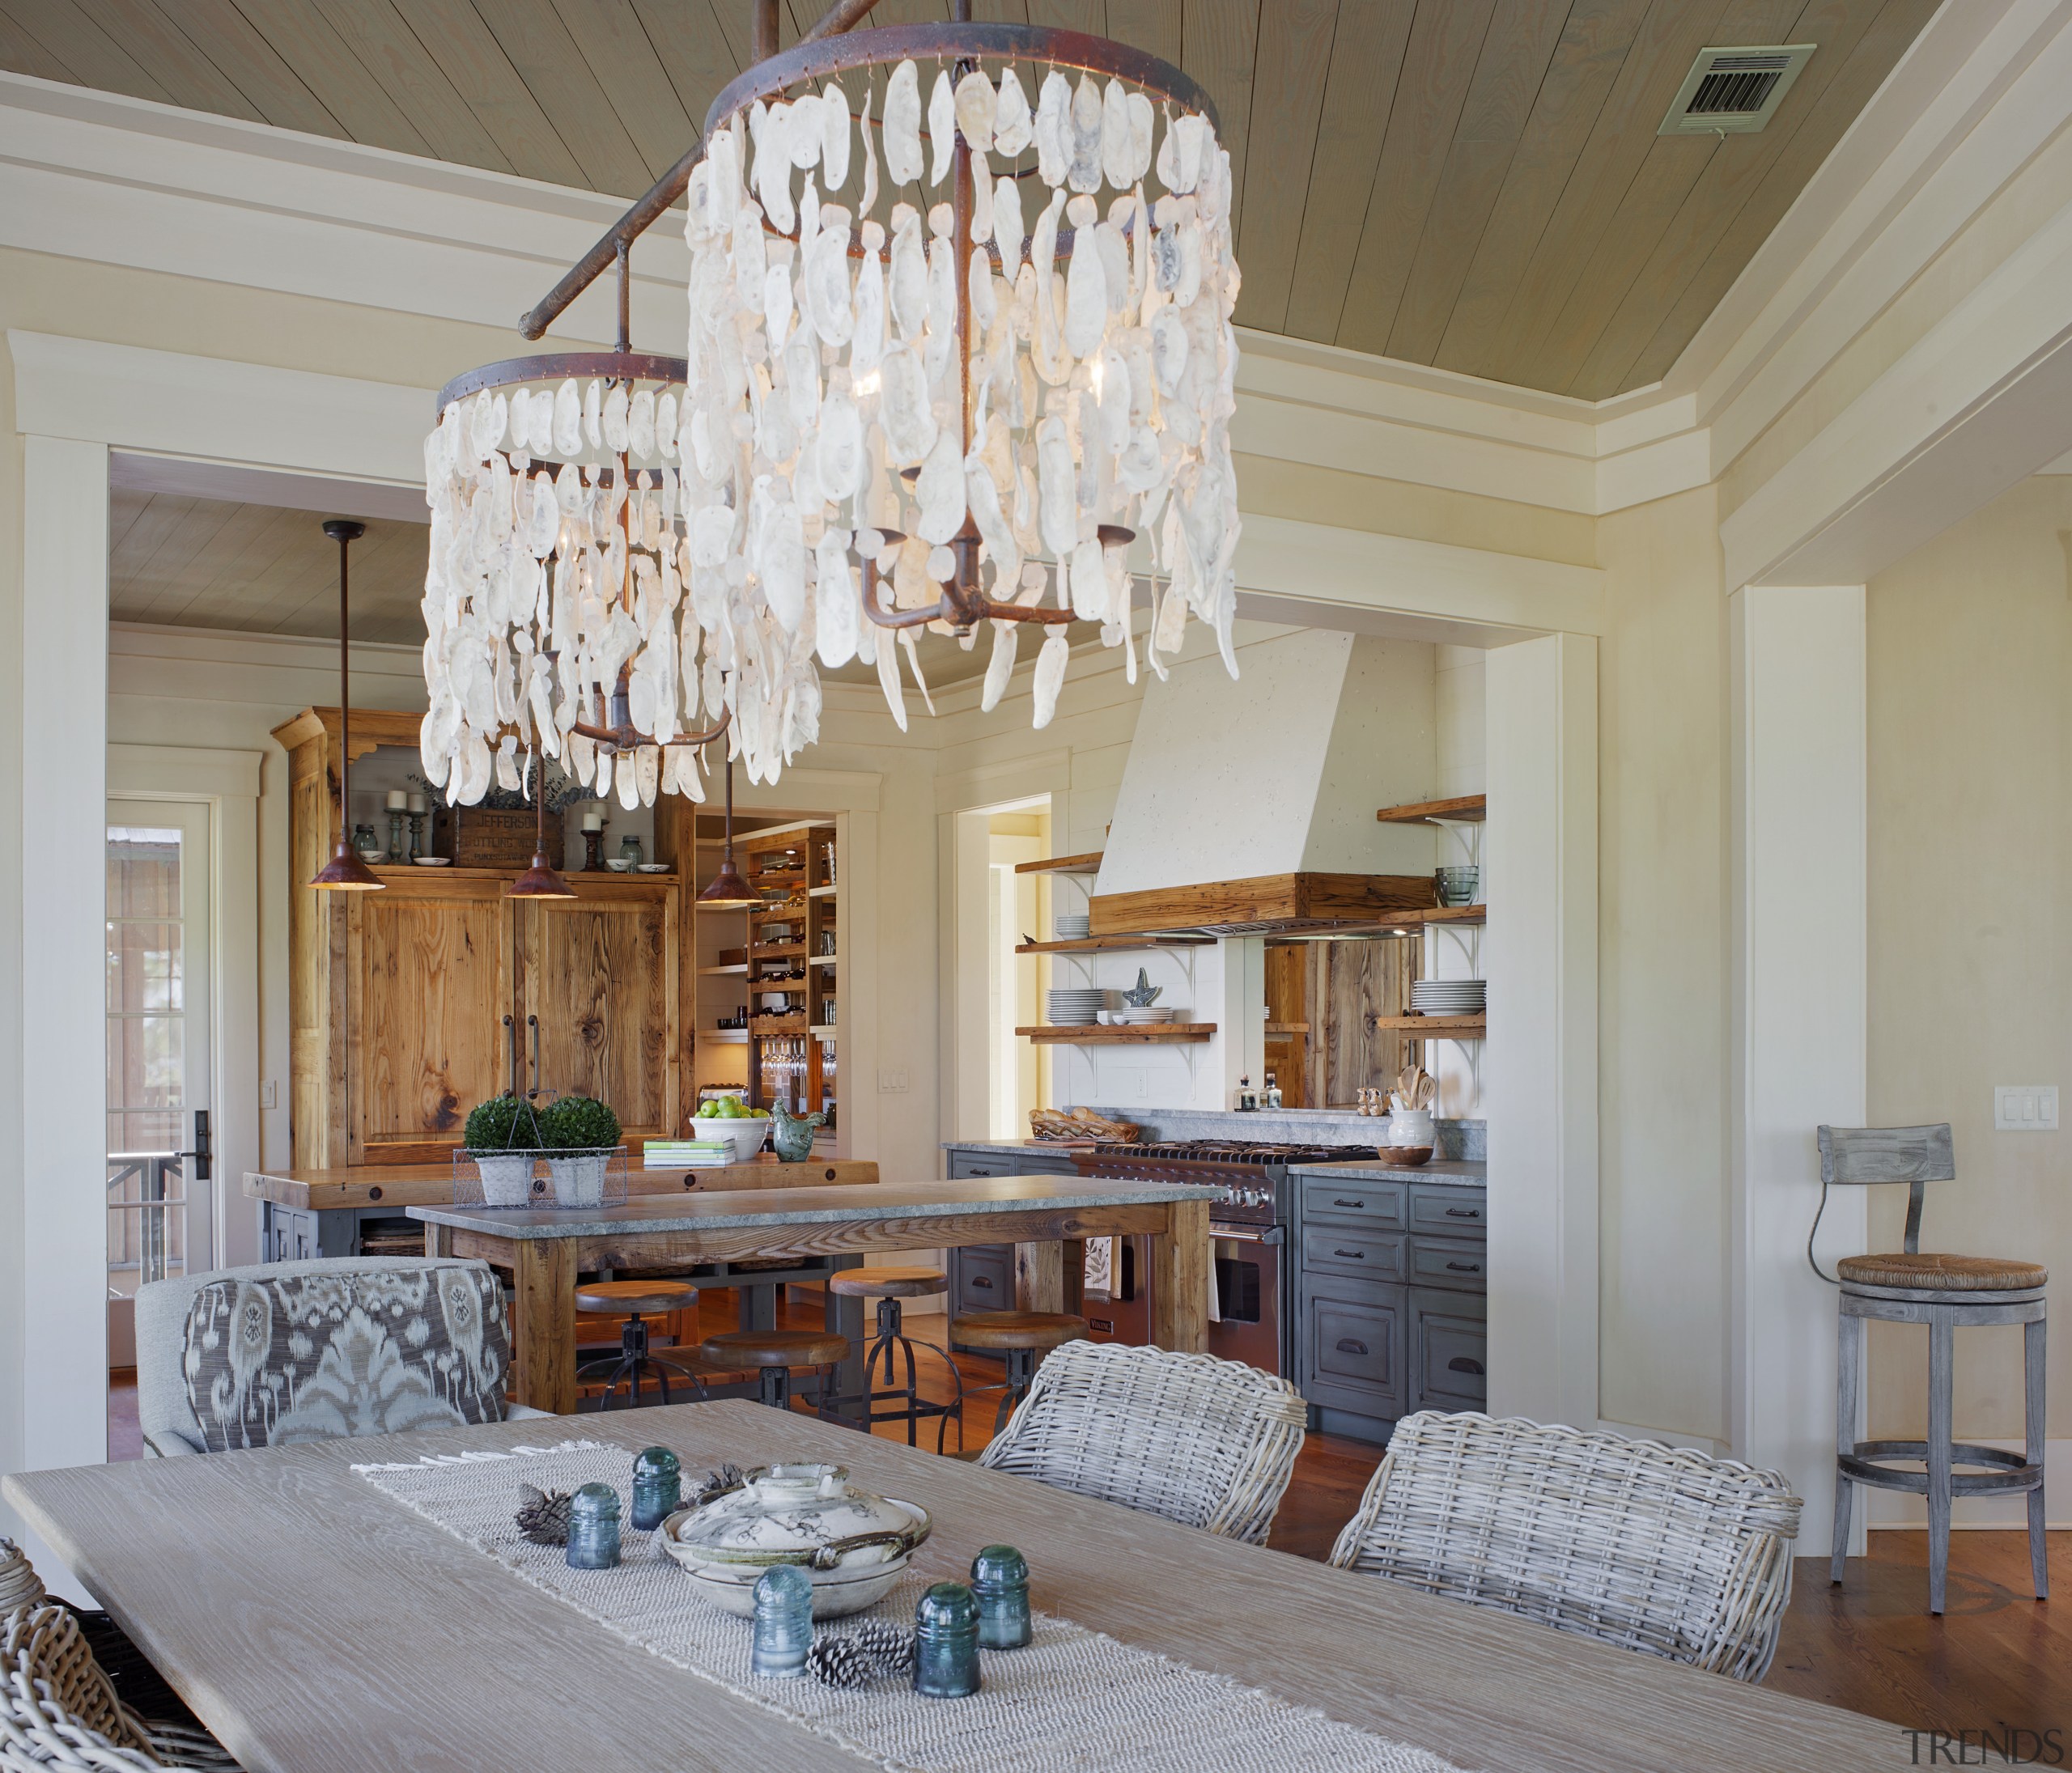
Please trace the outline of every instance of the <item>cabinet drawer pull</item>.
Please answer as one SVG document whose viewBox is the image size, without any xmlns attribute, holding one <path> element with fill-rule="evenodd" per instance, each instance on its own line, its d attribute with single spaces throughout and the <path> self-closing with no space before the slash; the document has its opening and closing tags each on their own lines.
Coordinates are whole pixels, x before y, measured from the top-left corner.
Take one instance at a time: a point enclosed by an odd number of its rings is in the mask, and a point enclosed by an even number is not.
<svg viewBox="0 0 2072 1773">
<path fill-rule="evenodd" d="M 1446 1265 L 1449 1271 L 1467 1273 L 1481 1273 L 1481 1265 L 1475 1263 L 1465 1263 L 1456 1262 L 1450 1262 Z"/>
<path fill-rule="evenodd" d="M 1369 1354 L 1368 1346 L 1365 1342 L 1349 1338 L 1344 1338 L 1338 1340 L 1335 1346 L 1337 1351 L 1364 1357 Z"/>
<path fill-rule="evenodd" d="M 1453 1207 L 1449 1207 L 1444 1210 L 1446 1216 L 1472 1219 L 1477 1219 L 1481 1216 L 1480 1210 Z"/>
<path fill-rule="evenodd" d="M 974 1276 L 970 1279 L 969 1284 L 974 1289 L 993 1290 L 993 1283 L 989 1278 L 983 1276 Z"/>
<path fill-rule="evenodd" d="M 1484 1372 L 1483 1364 L 1469 1356 L 1454 1356 L 1449 1363 L 1449 1370 L 1481 1376 Z"/>
<path fill-rule="evenodd" d="M 1365 1254 L 1364 1251 L 1348 1251 L 1341 1248 L 1334 1249 L 1333 1253 L 1337 1258 L 1350 1260 L 1364 1260 Z"/>
<path fill-rule="evenodd" d="M 1365 1203 L 1364 1200 L 1348 1200 L 1343 1198 L 1335 1198 L 1332 1204 L 1341 1208 L 1364 1209 Z"/>
<path fill-rule="evenodd" d="M 967 1173 L 970 1177 L 990 1177 L 995 1173 L 991 1169 L 973 1165 Z"/>
</svg>

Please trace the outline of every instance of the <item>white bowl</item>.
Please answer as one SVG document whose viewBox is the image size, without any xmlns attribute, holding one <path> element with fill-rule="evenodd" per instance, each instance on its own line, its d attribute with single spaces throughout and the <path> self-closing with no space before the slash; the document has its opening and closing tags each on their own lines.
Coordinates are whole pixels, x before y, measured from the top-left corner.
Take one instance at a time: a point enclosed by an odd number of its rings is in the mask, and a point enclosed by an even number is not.
<svg viewBox="0 0 2072 1773">
<path fill-rule="evenodd" d="M 911 1561 L 903 1556 L 859 1572 L 846 1569 L 823 1572 L 807 1570 L 813 1588 L 812 1617 L 816 1620 L 843 1617 L 869 1608 L 890 1592 Z M 725 1571 L 686 1564 L 682 1566 L 696 1593 L 726 1612 L 744 1618 L 753 1618 L 754 1613 L 754 1587 L 761 1571 Z"/>
<path fill-rule="evenodd" d="M 745 1162 L 754 1157 L 762 1147 L 773 1124 L 770 1118 L 694 1118 L 690 1123 L 694 1136 L 707 1139 L 726 1139 L 732 1145 L 734 1162 Z"/>
</svg>

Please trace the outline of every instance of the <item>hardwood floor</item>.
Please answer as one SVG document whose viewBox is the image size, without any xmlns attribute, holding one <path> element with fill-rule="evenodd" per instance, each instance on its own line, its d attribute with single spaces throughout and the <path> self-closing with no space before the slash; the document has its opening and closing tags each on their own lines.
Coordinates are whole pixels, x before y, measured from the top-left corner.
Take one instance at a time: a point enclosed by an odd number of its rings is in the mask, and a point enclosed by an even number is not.
<svg viewBox="0 0 2072 1773">
<path fill-rule="evenodd" d="M 2050 1580 L 2061 1597 L 2058 1618 L 2030 1593 L 2026 1538 L 2019 1533 L 1962 1531 L 1952 1536 L 1947 1612 L 1940 1620 L 1926 1614 L 1926 1534 L 1887 1530 L 1870 1535 L 1869 1557 L 1851 1561 L 1845 1584 L 1831 1587 L 1824 1557 L 1800 1557 L 1778 1654 L 1765 1683 L 1780 1690 L 1883 1718 L 1904 1728 L 1944 1732 L 1952 1739 L 1938 1750 L 1943 1764 L 2003 1764 L 1981 1745 L 1981 1729 L 1999 1742 L 2009 1726 L 2040 1736 L 2015 1743 L 2030 1762 L 2059 1766 L 2072 1757 L 2072 1532 L 2051 1534 Z M 1321 1433 L 1306 1440 L 1269 1542 L 1276 1549 L 1322 1561 L 1357 1505 L 1380 1457 L 1375 1447 Z M 139 1457 L 134 1372 L 110 1375 L 110 1458 Z M 700 1296 L 705 1332 L 735 1326 L 732 1296 L 715 1292 Z M 1000 1380 L 1000 1364 L 982 1356 L 958 1356 L 966 1390 Z M 966 1445 L 975 1449 L 990 1431 L 995 1395 L 974 1401 Z M 945 1321 L 940 1314 L 915 1314 L 906 1321 L 915 1340 L 940 1346 Z M 919 1365 L 923 1395 L 940 1400 L 949 1390 L 944 1369 L 923 1356 Z M 787 1327 L 818 1327 L 818 1306 L 793 1304 L 779 1313 Z M 1925 1736 L 1917 1748 L 1921 1765 L 1934 1764 L 1934 1744 Z M 874 1432 L 903 1440 L 903 1425 L 881 1423 Z M 920 1444 L 932 1447 L 932 1424 L 922 1427 Z"/>
</svg>

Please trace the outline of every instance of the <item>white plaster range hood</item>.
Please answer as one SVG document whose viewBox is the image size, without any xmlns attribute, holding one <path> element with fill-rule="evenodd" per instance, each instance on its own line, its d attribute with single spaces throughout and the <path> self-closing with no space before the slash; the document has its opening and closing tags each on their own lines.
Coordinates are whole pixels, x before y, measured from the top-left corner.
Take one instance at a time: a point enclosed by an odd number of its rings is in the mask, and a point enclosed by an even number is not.
<svg viewBox="0 0 2072 1773">
<path fill-rule="evenodd" d="M 1430 797 L 1436 766 L 1434 650 L 1429 643 L 1300 630 L 1245 647 L 1238 681 L 1212 655 L 1182 663 L 1147 688 L 1090 904 L 1093 934 L 1189 930 L 1217 935 L 1259 935 L 1375 927 L 1394 913 L 1433 904 L 1434 833 L 1427 827 L 1381 825 L 1378 807 Z"/>
</svg>

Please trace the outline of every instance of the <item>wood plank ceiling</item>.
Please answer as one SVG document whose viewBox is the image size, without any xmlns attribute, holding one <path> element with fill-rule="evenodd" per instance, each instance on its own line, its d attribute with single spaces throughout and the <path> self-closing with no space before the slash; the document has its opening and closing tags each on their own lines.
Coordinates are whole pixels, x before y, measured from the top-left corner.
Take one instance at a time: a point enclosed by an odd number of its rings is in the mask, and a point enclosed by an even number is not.
<svg viewBox="0 0 2072 1773">
<path fill-rule="evenodd" d="M 1935 8 L 1933 0 L 980 0 L 976 13 L 1108 33 L 1177 62 L 1214 96 L 1234 160 L 1243 324 L 1586 399 L 1602 398 L 1659 380 Z M 720 87 L 749 60 L 751 0 L 0 0 L 0 66 L 23 73 L 622 196 L 635 196 L 683 151 Z M 1655 130 L 1700 48 L 1787 41 L 1819 46 L 1768 128 L 1754 135 L 1658 138 Z M 947 16 L 947 0 L 881 0 L 879 23 Z M 820 12 L 820 0 L 783 0 L 787 41 Z"/>
<path fill-rule="evenodd" d="M 322 535 L 320 516 L 308 511 L 117 489 L 111 491 L 110 617 L 116 621 L 334 639 L 338 634 L 338 545 Z M 426 631 L 418 605 L 423 593 L 427 528 L 418 523 L 376 520 L 351 547 L 350 613 L 354 640 L 422 646 Z"/>
</svg>

